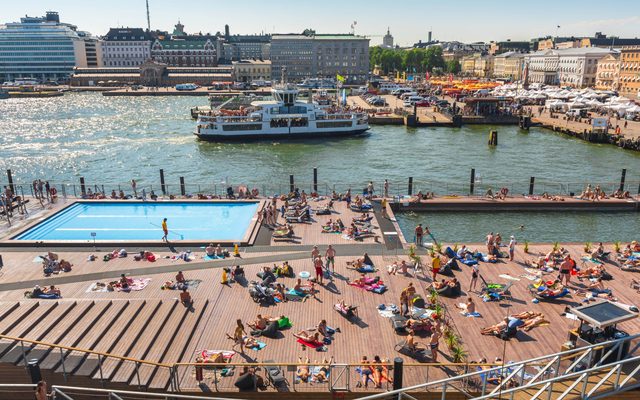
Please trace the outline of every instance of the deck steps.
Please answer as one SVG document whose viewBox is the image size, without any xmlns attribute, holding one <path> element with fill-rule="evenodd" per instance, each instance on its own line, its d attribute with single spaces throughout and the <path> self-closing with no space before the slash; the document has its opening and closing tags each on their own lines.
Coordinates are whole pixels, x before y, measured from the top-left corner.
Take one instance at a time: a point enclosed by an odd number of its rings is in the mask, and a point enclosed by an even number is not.
<svg viewBox="0 0 640 400">
<path fill-rule="evenodd" d="M 170 345 L 166 347 L 165 352 L 157 359 L 161 362 L 175 362 L 183 359 L 186 353 L 191 351 L 189 346 L 195 334 L 204 314 L 209 304 L 209 300 L 206 300 L 204 304 L 195 311 L 185 310 L 185 318 L 178 324 L 178 329 Z M 153 368 L 144 365 L 141 369 L 141 379 L 143 386 L 150 388 L 161 389 L 166 390 L 170 383 L 170 373 L 167 368 Z M 150 369 L 153 369 L 149 374 L 145 371 Z M 188 354 L 188 359 L 191 359 L 192 354 Z M 147 359 L 154 359 L 149 357 Z"/>
<path fill-rule="evenodd" d="M 15 311 L 10 313 L 4 318 L 0 322 L 0 334 L 7 335 L 11 332 L 13 328 L 17 325 L 35 309 L 41 305 L 38 301 L 32 302 L 19 303 L 20 305 Z"/>
<path fill-rule="evenodd" d="M 58 302 L 42 302 L 31 311 L 24 313 L 19 320 L 18 319 L 11 329 L 7 329 L 3 334 L 11 336 L 24 338 L 29 337 L 29 333 L 38 325 L 33 322 L 44 318 L 58 306 Z"/>
<path fill-rule="evenodd" d="M 182 317 L 182 313 L 175 312 L 179 300 L 170 300 L 168 301 L 163 301 L 157 312 L 145 327 L 141 335 L 129 350 L 126 356 L 136 359 L 145 359 L 147 355 L 159 339 L 166 341 L 171 339 L 177 328 L 177 321 Z M 110 379 L 113 382 L 129 383 L 136 371 L 136 365 L 132 362 L 121 362 L 115 373 Z"/>
</svg>

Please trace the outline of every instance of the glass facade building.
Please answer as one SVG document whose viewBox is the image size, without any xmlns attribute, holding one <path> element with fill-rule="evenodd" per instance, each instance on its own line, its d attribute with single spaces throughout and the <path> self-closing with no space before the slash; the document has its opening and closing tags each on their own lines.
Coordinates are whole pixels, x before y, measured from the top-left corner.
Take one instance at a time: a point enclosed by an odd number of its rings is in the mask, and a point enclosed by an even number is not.
<svg viewBox="0 0 640 400">
<path fill-rule="evenodd" d="M 41 81 L 67 79 L 76 65 L 80 66 L 86 63 L 86 58 L 84 54 L 84 41 L 78 34 L 74 25 L 59 23 L 57 13 L 48 12 L 46 17 L 40 18 L 29 17 L 21 18 L 20 23 L 8 23 L 0 28 L 0 81 L 12 81 L 17 79 L 30 78 Z"/>
</svg>

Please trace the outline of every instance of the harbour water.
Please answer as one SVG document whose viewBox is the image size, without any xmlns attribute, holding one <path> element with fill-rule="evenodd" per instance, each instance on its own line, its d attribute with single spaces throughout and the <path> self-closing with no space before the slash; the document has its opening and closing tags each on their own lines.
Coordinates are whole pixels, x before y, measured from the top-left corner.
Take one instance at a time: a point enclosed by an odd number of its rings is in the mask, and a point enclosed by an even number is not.
<svg viewBox="0 0 640 400">
<path fill-rule="evenodd" d="M 196 123 L 189 118 L 189 108 L 208 103 L 205 97 L 104 97 L 98 93 L 68 93 L 63 97 L 48 99 L 10 99 L 0 103 L 0 170 L 12 169 L 16 180 L 26 182 L 39 176 L 56 182 L 77 182 L 77 177 L 84 176 L 89 184 L 124 183 L 135 177 L 142 184 L 158 183 L 158 169 L 164 168 L 169 184 L 178 184 L 178 176 L 184 176 L 188 184 L 210 185 L 228 178 L 228 183 L 253 185 L 288 184 L 288 174 L 296 174 L 296 182 L 312 182 L 312 167 L 318 167 L 322 188 L 343 191 L 348 187 L 360 188 L 372 179 L 377 183 L 388 178 L 397 192 L 406 191 L 407 177 L 414 176 L 416 190 L 451 191 L 456 188 L 463 192 L 468 186 L 470 168 L 475 168 L 480 182 L 512 183 L 513 192 L 526 191 L 530 176 L 535 176 L 539 185 L 549 182 L 574 183 L 571 190 L 577 190 L 586 182 L 602 183 L 619 181 L 621 168 L 627 168 L 627 182 L 640 182 L 640 154 L 607 145 L 591 144 L 540 129 L 533 129 L 527 133 L 515 127 L 466 126 L 462 128 L 430 128 L 408 129 L 402 126 L 373 126 L 369 135 L 358 138 L 275 143 L 222 144 L 198 142 L 192 133 Z M 491 149 L 487 144 L 487 133 L 491 128 L 499 131 L 499 146 Z M 549 185 L 550 192 L 558 186 Z"/>
<path fill-rule="evenodd" d="M 525 241 L 534 242 L 608 242 L 637 240 L 638 232 L 640 232 L 640 215 L 636 212 L 493 212 L 486 213 L 467 212 L 408 212 L 396 214 L 399 225 L 406 239 L 411 242 L 414 238 L 414 230 L 418 223 L 428 226 L 435 237 L 439 241 L 463 243 L 483 242 L 488 232 L 500 233 L 506 243 L 510 235 L 514 235 L 521 244 Z"/>
</svg>

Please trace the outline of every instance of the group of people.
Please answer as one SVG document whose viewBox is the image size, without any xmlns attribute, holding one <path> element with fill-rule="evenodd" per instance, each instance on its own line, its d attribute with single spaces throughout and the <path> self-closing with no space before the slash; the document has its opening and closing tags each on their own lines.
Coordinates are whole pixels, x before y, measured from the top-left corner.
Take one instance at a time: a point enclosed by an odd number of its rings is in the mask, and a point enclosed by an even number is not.
<svg viewBox="0 0 640 400">
<path fill-rule="evenodd" d="M 504 335 L 511 337 L 515 336 L 518 329 L 528 331 L 538 326 L 549 324 L 549 321 L 545 319 L 545 317 L 543 313 L 531 311 L 526 311 L 506 317 L 500 322 L 482 329 L 481 330 L 481 334 L 486 335 L 493 335 L 497 336 Z"/>
</svg>

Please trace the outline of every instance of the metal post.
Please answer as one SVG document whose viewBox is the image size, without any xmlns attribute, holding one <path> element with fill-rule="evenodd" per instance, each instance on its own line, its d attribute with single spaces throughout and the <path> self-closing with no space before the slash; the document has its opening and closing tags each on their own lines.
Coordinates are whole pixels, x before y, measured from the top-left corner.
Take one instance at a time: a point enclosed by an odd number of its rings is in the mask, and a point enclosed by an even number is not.
<svg viewBox="0 0 640 400">
<path fill-rule="evenodd" d="M 160 169 L 160 177 L 161 189 L 163 196 L 166 195 L 166 188 L 164 174 L 164 170 L 162 169 Z"/>
<path fill-rule="evenodd" d="M 402 388 L 403 386 L 402 379 L 403 381 L 403 359 L 399 357 L 394 358 L 393 386 L 393 390 L 398 390 Z"/>
<path fill-rule="evenodd" d="M 84 197 L 86 194 L 85 178 L 84 177 L 80 177 L 80 181 L 81 195 Z"/>
<path fill-rule="evenodd" d="M 24 347 L 24 342 L 22 341 L 20 341 L 21 349 L 25 366 L 26 367 L 28 367 L 28 363 L 26 357 L 26 353 Z"/>
<path fill-rule="evenodd" d="M 472 197 L 474 193 L 475 179 L 475 168 L 473 168 L 471 169 L 470 182 L 470 191 L 469 193 Z"/>
<path fill-rule="evenodd" d="M 529 191 L 529 195 L 533 195 L 534 191 L 535 177 L 531 176 L 533 177 L 530 177 Z"/>
<path fill-rule="evenodd" d="M 141 389 L 141 384 L 139 372 L 139 362 L 137 362 L 135 363 L 136 369 L 136 373 L 138 384 L 138 388 Z"/>
<path fill-rule="evenodd" d="M 103 385 L 104 385 L 104 380 L 102 366 L 102 356 L 100 355 L 98 355 L 99 370 L 100 374 L 100 380 Z"/>
<path fill-rule="evenodd" d="M 314 167 L 313 170 L 313 190 L 316 194 L 318 190 L 318 172 L 317 167 Z"/>
<path fill-rule="evenodd" d="M 620 185 L 619 190 L 622 192 L 624 192 L 625 181 L 626 175 L 626 168 L 624 169 L 622 169 L 621 177 L 620 181 Z"/>
<path fill-rule="evenodd" d="M 413 187 L 413 177 L 409 177 L 408 184 L 408 195 L 410 196 L 412 195 Z"/>
<path fill-rule="evenodd" d="M 184 177 L 181 176 L 179 179 L 180 179 L 181 195 L 184 196 L 186 195 L 185 181 Z"/>
<path fill-rule="evenodd" d="M 289 175 L 290 187 L 290 193 L 294 192 L 295 190 L 294 179 L 294 175 L 290 174 L 292 175 Z"/>
<path fill-rule="evenodd" d="M 59 348 L 60 352 L 60 357 L 63 374 L 63 379 L 64 377 L 65 382 L 67 382 L 66 369 L 65 364 L 64 355 L 62 347 Z"/>
<path fill-rule="evenodd" d="M 12 173 L 11 169 L 7 169 L 7 173 L 8 185 L 12 193 L 15 194 L 15 186 L 13 182 Z"/>
</svg>

